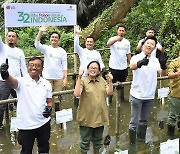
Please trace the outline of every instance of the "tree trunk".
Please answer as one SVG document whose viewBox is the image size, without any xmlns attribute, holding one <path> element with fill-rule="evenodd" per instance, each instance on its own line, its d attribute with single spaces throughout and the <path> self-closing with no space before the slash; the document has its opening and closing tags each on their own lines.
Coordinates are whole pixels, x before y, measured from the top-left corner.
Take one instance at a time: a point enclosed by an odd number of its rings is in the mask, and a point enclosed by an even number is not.
<svg viewBox="0 0 180 154">
<path fill-rule="evenodd" d="M 89 25 L 89 26 L 82 31 L 82 38 L 84 38 L 84 39 L 88 36 L 93 36 L 96 41 L 99 37 L 101 37 L 103 29 L 109 29 L 118 24 L 126 21 L 126 19 L 124 19 L 125 16 L 135 4 L 138 0 L 116 0 L 111 7 L 110 7 L 106 10 L 90 24 Z"/>
</svg>

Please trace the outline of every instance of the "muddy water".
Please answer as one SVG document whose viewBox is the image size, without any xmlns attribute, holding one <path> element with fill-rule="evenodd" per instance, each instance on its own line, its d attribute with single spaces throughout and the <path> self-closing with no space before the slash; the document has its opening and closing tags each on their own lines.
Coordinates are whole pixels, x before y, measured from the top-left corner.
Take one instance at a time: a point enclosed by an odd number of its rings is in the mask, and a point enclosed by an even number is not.
<svg viewBox="0 0 180 154">
<path fill-rule="evenodd" d="M 129 149 L 129 153 L 135 154 L 133 153 L 142 154 L 154 154 L 159 153 L 159 146 L 161 142 L 167 141 L 168 138 L 167 133 L 167 124 L 166 126 L 168 108 L 169 108 L 168 101 L 167 97 L 165 100 L 165 104 L 163 107 L 160 100 L 156 99 L 150 114 L 150 118 L 148 124 L 147 134 L 146 139 L 147 144 L 137 142 L 136 152 L 132 151 L 133 150 L 129 147 L 128 132 L 128 126 L 130 119 L 130 103 L 128 102 L 129 92 L 129 85 L 125 89 L 125 101 L 120 101 L 120 106 L 118 124 L 116 124 L 116 92 L 113 98 L 113 103 L 109 107 L 110 119 L 110 123 L 109 127 L 105 129 L 105 133 L 104 136 L 108 134 L 111 136 L 111 141 L 110 146 L 108 150 L 112 153 L 115 151 L 125 150 Z M 79 145 L 79 131 L 77 123 L 75 122 L 76 108 L 74 102 L 73 95 L 70 94 L 63 96 L 63 108 L 73 108 L 74 120 L 67 123 L 67 130 L 62 129 L 60 124 L 55 124 L 55 118 L 52 114 L 51 128 L 50 151 L 51 154 L 80 154 Z M 0 130 L 0 154 L 18 154 L 21 147 L 18 145 L 16 137 L 18 135 L 15 133 L 10 133 L 8 124 L 4 129 L 5 130 Z M 159 121 L 162 120 L 164 124 L 164 128 L 160 129 L 159 126 Z M 33 153 L 37 153 L 36 143 L 33 150 Z M 180 132 L 176 130 L 176 134 L 179 138 Z M 88 153 L 91 154 L 92 152 L 92 148 Z M 117 126 L 119 126 L 119 130 L 116 130 Z M 165 87 L 168 84 L 163 83 Z"/>
</svg>

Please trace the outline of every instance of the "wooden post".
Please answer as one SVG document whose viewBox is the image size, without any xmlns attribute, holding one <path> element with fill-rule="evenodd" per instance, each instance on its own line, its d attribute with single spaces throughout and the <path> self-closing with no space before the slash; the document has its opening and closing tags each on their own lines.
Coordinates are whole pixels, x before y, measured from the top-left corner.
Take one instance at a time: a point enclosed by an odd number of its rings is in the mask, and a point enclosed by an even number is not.
<svg viewBox="0 0 180 154">
<path fill-rule="evenodd" d="M 115 129 L 116 127 L 115 132 L 116 133 L 114 134 L 119 135 L 119 123 L 120 109 L 120 104 L 119 97 L 119 93 L 117 89 L 117 87 L 115 88 L 116 90 L 116 124 Z"/>
<path fill-rule="evenodd" d="M 74 83 L 74 88 L 76 84 L 76 79 L 77 69 L 78 71 L 77 66 L 77 53 L 74 49 L 74 73 L 73 77 Z M 74 103 L 77 108 L 79 101 L 79 99 L 78 98 L 74 97 Z M 74 29 L 74 36 L 75 34 L 75 27 Z"/>
<path fill-rule="evenodd" d="M 5 111 L 5 115 L 6 119 L 5 117 L 6 121 L 6 124 L 10 123 L 9 122 L 9 106 L 8 105 L 10 104 L 5 105 L 7 106 Z M 8 32 L 8 28 L 6 26 L 6 22 L 5 24 L 5 39 L 7 34 Z M 6 39 L 5 40 L 5 44 L 6 42 L 7 44 Z"/>
<path fill-rule="evenodd" d="M 77 53 L 74 49 L 74 73 L 77 74 Z M 74 28 L 74 37 L 75 35 L 75 26 Z"/>
</svg>

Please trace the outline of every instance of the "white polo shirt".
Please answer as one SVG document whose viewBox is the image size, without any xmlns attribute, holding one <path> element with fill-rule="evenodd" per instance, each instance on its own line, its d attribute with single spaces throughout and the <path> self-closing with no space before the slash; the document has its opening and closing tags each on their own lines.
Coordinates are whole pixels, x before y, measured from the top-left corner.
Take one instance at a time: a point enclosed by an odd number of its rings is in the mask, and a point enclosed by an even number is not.
<svg viewBox="0 0 180 154">
<path fill-rule="evenodd" d="M 89 50 L 86 48 L 82 48 L 79 44 L 79 35 L 76 34 L 74 42 L 74 46 L 75 52 L 77 52 L 80 58 L 80 69 L 83 69 L 84 71 L 83 77 L 86 77 L 88 74 L 87 69 L 87 65 L 92 61 L 98 61 L 100 64 L 101 69 L 105 67 L 103 62 L 102 59 L 102 58 L 99 52 L 95 50 Z"/>
<path fill-rule="evenodd" d="M 3 62 L 4 64 L 7 57 L 7 52 L 5 52 L 4 47 L 4 45 L 0 36 L 0 66 Z M 0 79 L 2 80 L 1 76 Z"/>
<path fill-rule="evenodd" d="M 45 118 L 42 114 L 47 104 L 46 102 L 47 98 L 52 98 L 52 89 L 51 84 L 47 80 L 40 77 L 39 81 L 37 82 L 30 77 L 28 73 L 28 75 L 24 77 L 17 78 L 18 82 L 18 88 L 15 89 L 17 93 L 18 102 L 17 105 L 17 121 L 18 129 L 23 129 L 27 130 L 28 129 L 32 129 L 39 128 L 50 120 L 50 116 L 49 118 Z"/>
<path fill-rule="evenodd" d="M 130 91 L 130 94 L 134 97 L 138 99 L 154 99 L 157 83 L 157 74 L 158 70 L 161 70 L 159 61 L 158 60 L 156 57 L 151 56 L 149 59 L 149 62 L 147 66 L 144 66 L 144 64 L 141 68 L 137 68 L 137 69 L 132 71 L 133 73 L 133 78 Z M 144 52 L 140 52 L 142 53 L 136 55 L 131 58 L 130 63 L 138 62 L 138 61 L 143 59 L 145 56 Z"/>
<path fill-rule="evenodd" d="M 55 48 L 54 48 L 50 45 L 43 45 L 39 42 L 41 41 L 35 41 L 35 46 L 40 52 L 44 54 L 44 68 L 42 74 L 45 79 L 63 79 L 64 75 L 64 70 L 67 70 L 67 55 L 66 51 L 62 48 L 61 47 Z"/>
<path fill-rule="evenodd" d="M 111 53 L 109 63 L 109 67 L 113 69 L 119 70 L 123 70 L 127 68 L 128 67 L 127 64 L 127 55 L 131 53 L 130 50 L 130 44 L 129 40 L 128 40 L 124 38 L 120 41 L 116 41 L 113 45 L 110 46 L 110 51 Z M 118 37 L 116 36 L 112 37 L 108 40 L 115 38 L 113 37 Z"/>
<path fill-rule="evenodd" d="M 0 66 L 3 63 L 5 63 L 7 57 L 8 59 L 9 68 L 8 70 L 11 75 L 15 77 L 21 77 L 21 72 L 24 77 L 27 73 L 27 69 L 26 65 L 25 58 L 24 54 L 22 50 L 16 47 L 12 48 L 2 42 L 1 37 L 0 39 Z M 0 75 L 0 80 L 2 80 L 2 79 Z"/>
</svg>

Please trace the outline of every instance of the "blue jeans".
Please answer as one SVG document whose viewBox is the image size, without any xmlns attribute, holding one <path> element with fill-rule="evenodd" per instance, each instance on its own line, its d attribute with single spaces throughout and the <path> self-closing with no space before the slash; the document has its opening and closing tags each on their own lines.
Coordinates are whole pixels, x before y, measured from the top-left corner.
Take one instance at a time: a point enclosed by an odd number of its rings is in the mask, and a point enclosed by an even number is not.
<svg viewBox="0 0 180 154">
<path fill-rule="evenodd" d="M 17 96 L 15 90 L 10 87 L 5 81 L 1 81 L 0 79 L 0 100 L 4 100 L 8 99 L 10 95 L 14 98 L 18 97 Z M 4 112 L 7 108 L 8 105 L 6 104 L 2 104 L 4 105 L 0 105 L 0 125 L 2 125 L 3 118 L 4 114 Z"/>
<path fill-rule="evenodd" d="M 130 95 L 129 101 L 131 104 L 131 118 L 129 126 L 129 129 L 136 131 L 137 125 L 147 125 L 147 123 L 149 118 L 149 114 L 153 104 L 154 100 L 155 99 L 150 99 L 144 100 L 138 99 Z"/>
</svg>

